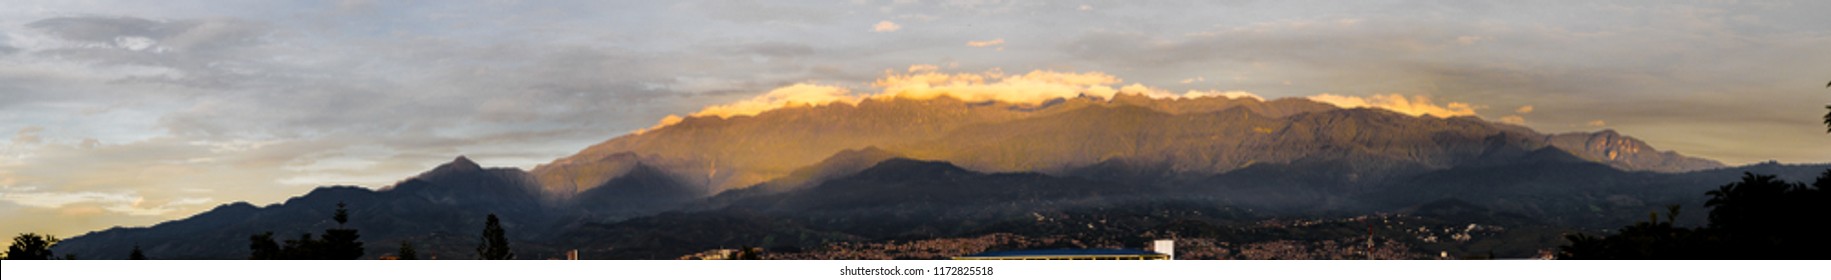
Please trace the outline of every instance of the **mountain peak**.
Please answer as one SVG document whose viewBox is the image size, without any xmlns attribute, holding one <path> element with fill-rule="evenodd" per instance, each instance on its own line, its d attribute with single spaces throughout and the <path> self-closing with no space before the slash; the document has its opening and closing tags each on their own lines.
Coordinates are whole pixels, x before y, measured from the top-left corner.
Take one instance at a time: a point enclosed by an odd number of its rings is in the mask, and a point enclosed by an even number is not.
<svg viewBox="0 0 1831 280">
<path fill-rule="evenodd" d="M 474 172 L 484 170 L 481 166 L 464 156 L 460 155 L 450 162 L 442 164 L 434 168 L 419 175 L 417 178 L 428 179 L 449 175 L 456 174 Z"/>
<path fill-rule="evenodd" d="M 928 161 L 898 157 L 884 160 L 871 167 L 857 173 L 852 177 L 859 178 L 868 178 L 886 181 L 912 180 L 917 178 L 926 179 L 938 179 L 973 173 L 973 172 L 960 167 L 949 162 L 941 161 Z"/>
<path fill-rule="evenodd" d="M 434 169 L 441 169 L 448 168 L 460 170 L 480 170 L 482 167 L 470 159 L 465 156 L 461 155 L 449 162 Z"/>
<path fill-rule="evenodd" d="M 471 168 L 481 168 L 475 162 L 463 155 L 459 155 L 452 161 L 447 164 L 453 166 Z"/>
<path fill-rule="evenodd" d="M 1638 139 L 1620 134 L 1611 128 L 1594 132 L 1576 132 L 1547 135 L 1544 140 L 1549 144 L 1565 150 L 1576 156 L 1627 170 L 1640 170 L 1662 172 L 1681 172 L 1723 167 L 1722 163 L 1707 159 L 1688 157 L 1669 151 L 1660 151 Z"/>
</svg>

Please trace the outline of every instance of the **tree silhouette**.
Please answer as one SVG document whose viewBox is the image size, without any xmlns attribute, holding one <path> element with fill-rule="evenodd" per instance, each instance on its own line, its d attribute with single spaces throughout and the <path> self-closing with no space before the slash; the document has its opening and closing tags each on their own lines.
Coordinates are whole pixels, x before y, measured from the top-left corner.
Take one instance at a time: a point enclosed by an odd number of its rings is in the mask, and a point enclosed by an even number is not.
<svg viewBox="0 0 1831 280">
<path fill-rule="evenodd" d="M 9 246 L 6 251 L 7 260 L 48 260 L 55 259 L 54 255 L 50 248 L 62 240 L 50 235 L 41 235 L 34 233 L 23 233 L 13 238 L 13 244 Z"/>
<path fill-rule="evenodd" d="M 480 259 L 489 260 L 502 260 L 513 259 L 514 255 L 510 250 L 504 229 L 501 227 L 499 219 L 492 213 L 487 216 L 485 227 L 482 234 L 482 242 L 477 249 L 478 254 Z"/>
<path fill-rule="evenodd" d="M 281 249 L 280 259 L 291 260 L 315 260 L 326 259 L 323 248 L 322 242 L 313 238 L 312 234 L 308 233 L 303 233 L 299 239 L 285 240 Z"/>
<path fill-rule="evenodd" d="M 129 255 L 128 260 L 147 260 L 147 258 L 144 254 L 139 246 L 135 245 Z"/>
<path fill-rule="evenodd" d="M 1818 223 L 1831 215 L 1831 170 L 1826 170 L 1811 186 L 1779 180 L 1776 176 L 1745 173 L 1741 180 L 1727 184 L 1706 193 L 1710 197 L 1704 205 L 1711 208 L 1707 226 L 1695 229 L 1673 227 L 1672 223 L 1679 212 L 1677 207 L 1669 207 L 1667 220 L 1660 222 L 1656 213 L 1650 221 L 1624 227 L 1617 235 L 1595 237 L 1579 234 L 1566 237 L 1570 244 L 1560 247 L 1560 257 L 1571 259 L 1831 259 L 1831 241 L 1824 236 L 1831 236 L 1831 228 L 1823 227 Z"/>
<path fill-rule="evenodd" d="M 273 232 L 263 232 L 265 233 L 252 235 L 250 238 L 251 245 L 250 246 L 251 254 L 250 259 L 255 260 L 268 260 L 281 259 L 281 249 L 277 242 L 273 239 Z"/>
<path fill-rule="evenodd" d="M 418 259 L 416 250 L 413 247 L 409 241 L 402 241 L 397 253 L 397 260 L 416 260 Z"/>
<path fill-rule="evenodd" d="M 348 212 L 345 207 L 345 203 L 340 202 L 332 219 L 338 223 L 337 228 L 327 229 L 321 239 L 314 239 L 310 233 L 301 234 L 300 238 L 287 240 L 282 243 L 273 241 L 273 231 L 254 235 L 250 237 L 250 259 L 261 260 L 273 260 L 277 259 L 292 260 L 348 260 L 360 258 L 364 252 L 363 245 L 356 230 L 345 228 L 348 218 Z"/>
<path fill-rule="evenodd" d="M 339 202 L 333 218 L 338 224 L 337 228 L 326 230 L 323 236 L 322 245 L 323 259 L 337 259 L 348 260 L 360 258 L 364 254 L 363 243 L 358 240 L 360 236 L 356 230 L 344 227 L 348 221 L 348 213 L 343 202 Z"/>
</svg>

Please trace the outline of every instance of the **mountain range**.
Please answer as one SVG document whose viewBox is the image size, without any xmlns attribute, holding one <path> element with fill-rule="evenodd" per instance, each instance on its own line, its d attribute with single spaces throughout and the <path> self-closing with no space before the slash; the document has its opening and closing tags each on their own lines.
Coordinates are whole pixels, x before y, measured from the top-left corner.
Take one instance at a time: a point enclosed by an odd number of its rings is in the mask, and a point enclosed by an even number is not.
<svg viewBox="0 0 1831 280">
<path fill-rule="evenodd" d="M 189 259 L 246 259 L 248 235 L 271 231 L 286 238 L 326 228 L 335 204 L 349 204 L 352 228 L 360 230 L 371 258 L 390 253 L 402 241 L 412 241 L 424 257 L 468 259 L 486 215 L 500 215 L 520 257 L 551 258 L 576 248 L 590 258 L 671 258 L 708 249 L 754 246 L 791 253 L 830 245 L 1007 234 L 1124 243 L 1144 234 L 1164 234 L 1239 241 L 1352 237 L 1353 232 L 1263 234 L 1263 221 L 1400 213 L 1447 225 L 1498 223 L 1533 233 L 1531 246 L 1555 246 L 1557 233 L 1616 227 L 1670 203 L 1701 210 L 1703 192 L 1749 171 L 1803 180 L 1831 166 L 1762 164 L 1736 167 L 1658 149 L 1612 130 L 1551 134 L 1471 117 L 1414 116 L 1373 108 L 1343 108 L 1304 99 L 1162 98 L 1123 94 L 1107 98 L 1084 96 L 1036 103 L 970 102 L 943 96 L 928 99 L 869 98 L 855 104 L 794 105 L 752 115 L 687 117 L 677 123 L 614 138 L 530 170 L 486 168 L 462 156 L 417 176 L 377 189 L 345 186 L 325 187 L 271 206 L 230 203 L 194 216 L 146 227 L 108 229 L 71 237 L 54 249 L 91 258 L 126 257 L 126 248 L 138 245 L 150 256 Z"/>
</svg>

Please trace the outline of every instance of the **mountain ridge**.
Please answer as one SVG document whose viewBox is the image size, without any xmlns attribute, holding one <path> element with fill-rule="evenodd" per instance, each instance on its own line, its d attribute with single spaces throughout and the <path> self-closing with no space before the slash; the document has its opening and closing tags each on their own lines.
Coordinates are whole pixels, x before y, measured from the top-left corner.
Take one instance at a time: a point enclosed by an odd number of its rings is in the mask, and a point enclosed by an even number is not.
<svg viewBox="0 0 1831 280">
<path fill-rule="evenodd" d="M 1716 181 L 1697 179 L 1766 166 L 1724 167 L 1718 162 L 1662 151 L 1611 130 L 1554 134 L 1468 117 L 1411 116 L 1380 109 L 1344 109 L 1309 100 L 1232 98 L 1158 99 L 1121 94 L 1109 99 L 1083 96 L 1030 104 L 967 102 L 950 98 L 865 100 L 856 104 L 792 106 L 751 116 L 687 118 L 676 124 L 608 140 L 530 170 L 485 167 L 464 156 L 383 188 L 326 187 L 271 205 L 227 204 L 197 215 L 144 228 L 115 228 L 72 237 L 58 249 L 107 258 L 106 250 L 128 242 L 147 245 L 149 253 L 190 258 L 236 258 L 241 247 L 190 240 L 238 240 L 268 230 L 287 238 L 328 226 L 329 209 L 338 202 L 351 204 L 352 223 L 370 244 L 427 240 L 421 251 L 462 257 L 484 215 L 499 214 L 519 248 L 547 255 L 577 246 L 620 246 L 621 241 L 589 236 L 593 232 L 670 244 L 770 243 L 768 238 L 790 238 L 797 247 L 826 241 L 934 237 L 1014 229 L 1014 222 L 1050 211 L 1105 211 L 1103 207 L 1174 200 L 1202 207 L 1238 207 L 1281 215 L 1329 215 L 1398 210 L 1448 198 L 1475 204 L 1482 209 L 1544 218 L 1560 226 L 1586 226 L 1616 221 L 1613 215 L 1679 199 Z M 842 222 L 879 219 L 910 223 L 867 226 Z M 615 255 L 671 257 L 672 249 Z M 729 229 L 707 223 L 758 218 Z M 771 234 L 727 232 L 742 227 Z M 1578 173 L 1597 181 L 1559 177 Z M 1509 180 L 1483 186 L 1489 177 Z M 1786 172 L 1819 167 L 1783 167 Z M 1052 233 L 1073 228 L 1054 225 Z"/>
<path fill-rule="evenodd" d="M 992 101 L 966 102 L 946 96 L 924 100 L 897 98 L 867 99 L 859 103 L 787 107 L 750 116 L 722 117 L 689 117 L 675 124 L 614 138 L 530 170 L 548 190 L 587 187 L 608 180 L 635 158 L 681 175 L 681 181 L 700 182 L 717 191 L 747 187 L 787 175 L 839 151 L 872 147 L 916 158 L 954 162 L 976 170 L 1001 172 L 1030 170 L 1061 172 L 1116 159 L 1106 154 L 1038 161 L 1028 157 L 1071 155 L 1062 151 L 1035 151 L 1039 145 L 1078 140 L 1087 143 L 1104 130 L 1125 129 L 1148 139 L 1108 134 L 1099 145 L 1134 143 L 1131 149 L 1154 145 L 1156 154 L 1125 154 L 1134 158 L 1118 160 L 1165 166 L 1183 172 L 1218 174 L 1249 163 L 1287 162 L 1323 145 L 1414 145 L 1409 147 L 1392 146 L 1375 150 L 1430 152 L 1421 145 L 1457 143 L 1422 136 L 1409 139 L 1417 143 L 1372 143 L 1387 135 L 1361 134 L 1360 129 L 1380 129 L 1396 124 L 1432 124 L 1525 138 L 1518 143 L 1529 147 L 1555 146 L 1592 161 L 1607 162 L 1619 169 L 1676 172 L 1722 167 L 1721 163 L 1658 150 L 1638 140 L 1608 130 L 1585 133 L 1542 134 L 1524 127 L 1495 123 L 1471 117 L 1409 116 L 1379 109 L 1345 109 L 1305 99 L 1288 98 L 1265 101 L 1249 98 L 1214 97 L 1163 99 L 1121 93 L 1110 99 L 1084 96 L 1029 105 Z M 1013 131 L 1031 131 L 1029 142 L 984 146 L 975 152 L 961 149 L 995 137 L 1015 137 Z M 1252 145 L 1261 150 L 1289 155 L 1272 157 L 1239 155 L 1224 145 L 1239 147 Z M 1052 118 L 1108 123 L 1104 125 L 1083 125 L 1074 121 L 1058 121 L 1055 131 L 1039 131 L 1036 122 Z M 1455 159 L 1414 157 L 1409 160 L 1440 168 L 1450 166 Z M 1293 136 L 1327 143 L 1282 145 L 1250 142 L 1278 142 Z M 1443 132 L 1447 130 L 1423 125 L 1403 125 L 1411 131 Z M 1125 153 L 1121 146 L 1081 153 Z M 1182 155 L 1231 158 L 1170 159 Z M 1595 138 L 1608 146 L 1573 140 Z"/>
</svg>

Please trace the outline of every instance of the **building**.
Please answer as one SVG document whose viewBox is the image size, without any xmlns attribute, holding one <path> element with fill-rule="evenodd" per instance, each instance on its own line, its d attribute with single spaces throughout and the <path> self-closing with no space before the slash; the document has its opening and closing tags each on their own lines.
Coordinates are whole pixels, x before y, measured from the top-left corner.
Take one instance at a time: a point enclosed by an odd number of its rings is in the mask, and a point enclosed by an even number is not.
<svg viewBox="0 0 1831 280">
<path fill-rule="evenodd" d="M 965 256 L 954 257 L 955 260 L 1173 260 L 1174 240 L 1165 240 L 1157 240 L 1152 243 L 1152 250 L 1130 249 L 1057 249 L 1029 250 L 1001 251 L 984 252 Z"/>
</svg>

